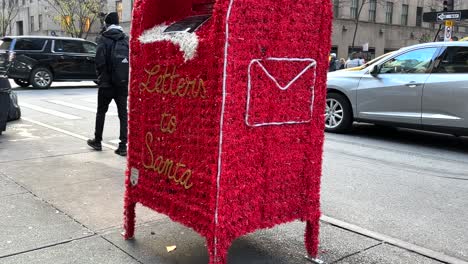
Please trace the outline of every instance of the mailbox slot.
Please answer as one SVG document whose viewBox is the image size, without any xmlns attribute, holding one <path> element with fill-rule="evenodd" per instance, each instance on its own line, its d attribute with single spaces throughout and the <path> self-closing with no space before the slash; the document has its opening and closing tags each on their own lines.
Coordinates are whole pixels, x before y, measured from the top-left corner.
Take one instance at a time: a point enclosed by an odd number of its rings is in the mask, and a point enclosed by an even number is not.
<svg viewBox="0 0 468 264">
<path fill-rule="evenodd" d="M 211 18 L 213 11 L 214 5 L 214 1 L 199 1 L 192 3 L 192 10 L 191 15 L 180 20 L 170 25 L 164 32 L 165 33 L 186 32 L 193 33 L 199 28 L 207 21 Z"/>
<path fill-rule="evenodd" d="M 186 32 L 192 33 L 194 32 L 206 22 L 211 16 L 212 15 L 196 15 L 198 16 L 193 16 L 187 17 L 170 25 L 164 32 L 165 33 Z"/>
</svg>

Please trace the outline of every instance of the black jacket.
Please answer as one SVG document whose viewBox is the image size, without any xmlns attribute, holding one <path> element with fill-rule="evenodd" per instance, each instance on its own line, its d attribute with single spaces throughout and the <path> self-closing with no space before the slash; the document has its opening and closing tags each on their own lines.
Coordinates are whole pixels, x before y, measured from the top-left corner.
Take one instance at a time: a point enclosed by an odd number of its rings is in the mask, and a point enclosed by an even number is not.
<svg viewBox="0 0 468 264">
<path fill-rule="evenodd" d="M 102 34 L 97 40 L 97 48 L 95 62 L 99 88 L 103 90 L 111 91 L 115 93 L 126 95 L 128 94 L 128 85 L 119 87 L 112 84 L 112 74 L 111 59 L 112 49 L 116 40 L 125 39 L 128 43 L 128 36 L 121 30 L 116 28 L 112 28 L 102 33 Z"/>
</svg>

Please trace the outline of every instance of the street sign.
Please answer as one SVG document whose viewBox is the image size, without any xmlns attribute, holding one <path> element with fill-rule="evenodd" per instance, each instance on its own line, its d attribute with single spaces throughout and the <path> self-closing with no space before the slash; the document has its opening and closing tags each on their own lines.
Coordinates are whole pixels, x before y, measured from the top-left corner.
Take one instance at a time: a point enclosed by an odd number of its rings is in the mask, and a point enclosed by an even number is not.
<svg viewBox="0 0 468 264">
<path fill-rule="evenodd" d="M 461 19 L 461 12 L 439 12 L 441 13 L 437 13 L 437 21 L 442 21 L 453 20 L 460 21 Z"/>
<path fill-rule="evenodd" d="M 448 27 L 453 27 L 455 23 L 454 22 L 453 20 L 449 20 L 445 21 L 445 26 Z"/>
<path fill-rule="evenodd" d="M 369 50 L 369 43 L 365 43 L 365 45 L 364 43 L 362 47 L 364 52 L 368 52 Z"/>
<path fill-rule="evenodd" d="M 461 20 L 468 19 L 468 9 L 464 10 L 458 10 L 442 12 L 428 12 L 423 14 L 423 22 L 442 22 L 448 20 L 457 20 L 457 21 Z"/>
</svg>

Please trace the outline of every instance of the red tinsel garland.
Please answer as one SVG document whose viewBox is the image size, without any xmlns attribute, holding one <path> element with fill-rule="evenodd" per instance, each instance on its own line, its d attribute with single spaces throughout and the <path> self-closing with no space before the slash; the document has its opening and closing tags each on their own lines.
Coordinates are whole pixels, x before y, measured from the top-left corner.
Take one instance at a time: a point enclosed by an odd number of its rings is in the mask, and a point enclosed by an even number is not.
<svg viewBox="0 0 468 264">
<path fill-rule="evenodd" d="M 306 236 L 306 248 L 311 256 L 317 256 L 320 209 L 320 182 L 324 133 L 324 113 L 332 15 L 329 1 L 317 0 L 219 0 L 215 2 L 211 18 L 193 33 L 180 33 L 179 37 L 158 30 L 187 17 L 206 13 L 211 6 L 209 0 L 137 0 L 134 7 L 131 46 L 131 77 L 130 94 L 128 176 L 126 181 L 125 214 L 126 239 L 134 236 L 135 204 L 140 203 L 192 228 L 206 238 L 210 255 L 210 263 L 225 264 L 229 246 L 234 239 L 247 233 L 299 219 L 307 221 Z M 143 34 L 151 39 L 143 41 Z"/>
</svg>

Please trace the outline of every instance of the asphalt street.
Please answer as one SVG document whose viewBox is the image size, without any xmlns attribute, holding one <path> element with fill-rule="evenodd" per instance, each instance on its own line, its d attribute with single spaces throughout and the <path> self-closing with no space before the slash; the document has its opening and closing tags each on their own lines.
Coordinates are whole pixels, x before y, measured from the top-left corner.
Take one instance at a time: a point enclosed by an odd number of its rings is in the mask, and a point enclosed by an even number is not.
<svg viewBox="0 0 468 264">
<path fill-rule="evenodd" d="M 468 138 L 459 138 L 449 135 L 383 127 L 358 123 L 349 135 L 326 134 L 322 188 L 322 211 L 324 216 L 369 232 L 367 239 L 374 239 L 380 235 L 388 237 L 463 261 L 468 261 Z M 104 214 L 100 211 L 89 212 L 81 208 L 81 204 L 100 202 L 107 204 L 109 200 L 95 201 L 81 197 L 78 189 L 50 192 L 48 188 L 59 183 L 67 184 L 73 172 L 72 168 L 61 172 L 59 168 L 79 166 L 78 161 L 102 166 L 101 186 L 93 192 L 98 193 L 107 187 L 108 175 L 117 172 L 111 168 L 106 172 L 106 166 L 124 166 L 125 159 L 118 157 L 111 152 L 105 153 L 107 164 L 99 164 L 95 153 L 90 151 L 84 139 L 93 137 L 97 90 L 93 83 L 63 83 L 47 90 L 15 89 L 19 96 L 23 117 L 21 121 L 11 123 L 8 128 L 20 137 L 3 138 L 16 146 L 8 154 L 0 147 L 0 174 L 9 174 L 11 179 L 28 190 L 23 196 L 35 195 L 58 207 L 84 226 L 86 230 L 77 229 L 65 236 L 73 240 L 73 232 L 81 236 L 90 229 L 104 234 L 120 223 L 121 215 Z M 114 103 L 107 118 L 104 133 L 104 141 L 109 149 L 118 145 L 118 119 Z M 43 179 L 30 179 L 31 172 L 21 170 L 24 163 L 36 164 L 37 172 L 54 175 Z M 132 249 L 132 245 L 124 244 L 114 233 L 100 237 L 105 241 L 111 242 L 124 252 Z M 140 218 L 142 222 L 156 221 L 164 217 L 141 208 Z M 299 236 L 303 233 L 303 225 L 292 224 L 284 229 Z M 345 263 L 385 263 L 381 261 L 365 262 L 352 253 Z M 15 252 L 3 251 L 0 243 L 0 263 L 21 263 L 2 257 Z M 421 261 L 405 261 L 405 254 L 401 253 L 403 261 L 391 261 L 386 263 L 439 263 L 429 259 Z M 382 250 L 386 245 L 368 243 L 363 248 Z M 83 188 L 93 189 L 97 186 L 87 185 L 87 175 L 78 182 Z M 166 230 L 185 233 L 177 226 L 164 223 Z M 120 200 L 108 210 L 118 212 L 122 209 Z M 101 241 L 92 240 L 96 247 L 104 247 Z M 51 172 L 49 166 L 55 166 L 59 172 Z M 126 263 L 133 263 L 134 259 L 130 258 Z M 77 155 L 72 159 L 63 157 Z M 79 205 L 71 206 L 75 200 Z M 325 234 L 329 226 L 324 225 Z M 331 224 L 325 220 L 322 224 Z"/>
</svg>

